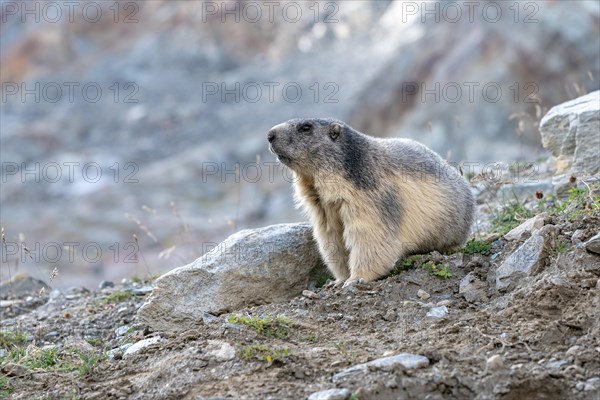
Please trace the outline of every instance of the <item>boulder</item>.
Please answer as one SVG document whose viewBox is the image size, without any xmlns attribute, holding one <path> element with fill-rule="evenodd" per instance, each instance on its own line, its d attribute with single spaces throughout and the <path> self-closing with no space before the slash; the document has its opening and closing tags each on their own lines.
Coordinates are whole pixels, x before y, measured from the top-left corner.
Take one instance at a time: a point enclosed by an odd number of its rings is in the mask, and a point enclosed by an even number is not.
<svg viewBox="0 0 600 400">
<path fill-rule="evenodd" d="M 313 240 L 311 226 L 307 223 L 273 225 L 263 228 L 245 230 L 235 233 L 206 254 L 190 264 L 170 271 L 157 279 L 155 288 L 147 301 L 139 310 L 138 317 L 156 331 L 177 331 L 192 328 L 203 321 L 204 313 L 219 314 L 254 305 L 285 301 L 302 294 L 312 279 L 325 271 L 316 245 Z"/>
<path fill-rule="evenodd" d="M 600 157 L 598 157 L 600 146 L 600 91 L 596 91 L 554 107 L 541 119 L 540 128 L 542 143 L 545 149 L 549 150 L 557 160 L 557 175 L 573 174 L 578 176 L 597 174 L 600 170 Z"/>
</svg>

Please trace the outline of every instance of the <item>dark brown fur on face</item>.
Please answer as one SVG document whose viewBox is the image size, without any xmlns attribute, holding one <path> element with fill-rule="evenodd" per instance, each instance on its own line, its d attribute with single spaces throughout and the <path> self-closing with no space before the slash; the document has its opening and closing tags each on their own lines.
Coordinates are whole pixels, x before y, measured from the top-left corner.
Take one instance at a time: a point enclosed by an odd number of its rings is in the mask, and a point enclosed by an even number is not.
<svg viewBox="0 0 600 400">
<path fill-rule="evenodd" d="M 312 118 L 291 120 L 273 127 L 268 134 L 271 151 L 297 175 L 294 184 L 297 203 L 305 210 L 313 225 L 313 231 L 322 257 L 339 284 L 349 285 L 361 280 L 368 282 L 387 275 L 399 259 L 409 254 L 449 250 L 463 245 L 469 234 L 474 212 L 474 201 L 467 181 L 437 154 L 422 144 L 409 139 L 381 139 L 364 135 L 338 120 Z"/>
</svg>

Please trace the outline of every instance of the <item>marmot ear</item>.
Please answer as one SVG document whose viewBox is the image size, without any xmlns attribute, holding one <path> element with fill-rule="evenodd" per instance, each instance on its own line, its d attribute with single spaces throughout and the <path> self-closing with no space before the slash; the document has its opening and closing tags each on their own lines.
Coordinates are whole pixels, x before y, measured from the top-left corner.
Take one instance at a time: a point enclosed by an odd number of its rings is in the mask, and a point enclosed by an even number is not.
<svg viewBox="0 0 600 400">
<path fill-rule="evenodd" d="M 330 130 L 330 136 L 332 140 L 336 140 L 338 138 L 342 131 L 342 127 L 340 124 L 336 123 L 333 123 Z"/>
</svg>

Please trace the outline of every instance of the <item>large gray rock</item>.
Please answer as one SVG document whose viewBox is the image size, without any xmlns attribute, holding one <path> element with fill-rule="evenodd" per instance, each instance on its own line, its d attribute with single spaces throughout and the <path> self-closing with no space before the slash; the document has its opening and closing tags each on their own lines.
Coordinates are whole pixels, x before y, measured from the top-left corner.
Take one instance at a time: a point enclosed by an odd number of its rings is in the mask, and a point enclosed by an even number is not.
<svg viewBox="0 0 600 400">
<path fill-rule="evenodd" d="M 585 174 L 593 175 L 600 171 L 600 122 L 600 91 L 596 91 L 554 107 L 541 119 L 540 129 L 543 146 L 557 158 L 557 175 L 574 174 L 578 175 Z"/>
<path fill-rule="evenodd" d="M 534 234 L 519 247 L 508 257 L 505 260 L 496 271 L 496 289 L 500 291 L 506 291 L 514 289 L 523 279 L 540 271 L 547 256 L 546 245 L 547 238 L 541 234 Z"/>
<path fill-rule="evenodd" d="M 218 314 L 253 305 L 284 301 L 299 295 L 306 289 L 312 277 L 324 271 L 318 251 L 313 239 L 310 225 L 306 223 L 274 225 L 259 229 L 245 230 L 235 233 L 211 251 L 190 264 L 173 270 L 160 277 L 156 282 L 156 287 L 145 304 L 141 307 L 138 313 L 139 318 L 157 331 L 177 331 L 192 328 L 202 321 L 206 312 Z"/>
<path fill-rule="evenodd" d="M 332 381 L 336 383 L 340 382 L 347 378 L 358 376 L 368 373 L 369 369 L 390 370 L 400 366 L 406 369 L 415 369 L 425 367 L 429 365 L 429 359 L 425 356 L 406 353 L 401 353 L 397 355 L 378 359 L 365 363 L 356 365 L 346 369 L 336 374 L 332 377 Z"/>
</svg>

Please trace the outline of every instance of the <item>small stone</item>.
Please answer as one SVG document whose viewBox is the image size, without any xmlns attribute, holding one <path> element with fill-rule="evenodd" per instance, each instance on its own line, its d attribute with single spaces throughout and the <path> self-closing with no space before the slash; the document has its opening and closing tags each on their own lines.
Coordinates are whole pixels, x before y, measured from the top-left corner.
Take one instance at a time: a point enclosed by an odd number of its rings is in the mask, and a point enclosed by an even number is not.
<svg viewBox="0 0 600 400">
<path fill-rule="evenodd" d="M 104 280 L 99 283 L 98 287 L 100 290 L 111 287 L 114 287 L 114 283 L 110 281 L 104 281 Z"/>
<path fill-rule="evenodd" d="M 126 334 L 130 328 L 130 326 L 128 325 L 124 325 L 115 329 L 115 335 L 118 337 L 122 336 Z"/>
<path fill-rule="evenodd" d="M 303 296 L 310 299 L 319 299 L 319 295 L 312 291 L 308 290 L 303 290 L 302 293 Z"/>
<path fill-rule="evenodd" d="M 574 355 L 580 351 L 582 347 L 577 345 L 571 347 L 567 350 L 566 355 Z"/>
<path fill-rule="evenodd" d="M 332 382 L 337 383 L 345 379 L 345 378 L 363 375 L 368 373 L 369 369 L 392 370 L 398 367 L 401 367 L 407 369 L 415 369 L 428 366 L 429 364 L 429 359 L 421 355 L 417 355 L 408 353 L 402 353 L 397 355 L 378 359 L 365 363 L 356 365 L 346 369 L 336 374 L 332 378 Z"/>
<path fill-rule="evenodd" d="M 59 332 L 55 331 L 52 331 L 48 333 L 44 336 L 47 338 L 55 338 L 59 336 L 60 335 Z"/>
<path fill-rule="evenodd" d="M 10 377 L 23 377 L 28 376 L 29 372 L 27 368 L 19 364 L 9 362 L 3 366 L 2 367 L 1 371 L 5 374 Z"/>
<path fill-rule="evenodd" d="M 62 293 L 60 290 L 56 289 L 53 289 L 49 294 L 49 299 L 50 301 L 58 299 L 60 296 L 61 298 Z"/>
<path fill-rule="evenodd" d="M 488 371 L 492 371 L 500 369 L 504 366 L 503 359 L 501 356 L 496 354 L 487 359 L 486 364 L 486 368 Z"/>
<path fill-rule="evenodd" d="M 208 340 L 208 345 L 206 351 L 208 355 L 214 358 L 218 361 L 226 361 L 231 360 L 235 358 L 235 349 L 228 343 L 223 341 L 215 340 Z"/>
<path fill-rule="evenodd" d="M 596 389 L 597 388 L 593 385 L 586 383 L 584 386 L 583 390 L 584 392 L 591 391 L 595 391 Z"/>
<path fill-rule="evenodd" d="M 583 390 L 585 386 L 585 383 L 582 382 L 578 382 L 576 385 L 576 389 L 580 391 L 584 391 Z"/>
<path fill-rule="evenodd" d="M 583 241 L 582 237 L 585 231 L 578 229 L 572 234 L 571 238 L 571 242 L 575 245 L 582 242 Z"/>
<path fill-rule="evenodd" d="M 128 348 L 132 346 L 132 344 L 131 343 L 127 343 L 120 346 L 119 347 L 109 350 L 107 353 L 108 358 L 111 359 L 116 358 L 117 354 L 124 353 Z"/>
<path fill-rule="evenodd" d="M 546 213 L 541 213 L 527 220 L 504 235 L 505 240 L 517 240 L 521 239 L 523 234 L 527 232 L 532 235 L 536 233 L 544 226 L 544 221 L 548 214 Z"/>
<path fill-rule="evenodd" d="M 155 336 L 157 337 L 153 337 L 139 341 L 132 345 L 125 351 L 124 356 L 125 357 L 138 352 L 147 347 L 154 344 L 158 343 L 162 341 L 162 338 L 159 336 Z"/>
<path fill-rule="evenodd" d="M 316 392 L 310 395 L 307 400 L 345 400 L 349 398 L 352 394 L 350 390 L 345 388 L 343 389 L 330 389 L 322 391 Z"/>
<path fill-rule="evenodd" d="M 589 252 L 600 254 L 600 232 L 585 242 L 584 245 L 585 249 Z"/>
<path fill-rule="evenodd" d="M 425 315 L 428 317 L 437 318 L 442 318 L 448 314 L 448 308 L 445 306 L 441 306 L 439 307 L 435 307 L 431 308 L 429 312 Z"/>
<path fill-rule="evenodd" d="M 151 286 L 147 285 L 149 286 L 144 286 L 137 288 L 132 289 L 132 293 L 136 295 L 144 295 L 152 292 L 154 288 L 155 287 Z"/>
<path fill-rule="evenodd" d="M 569 362 L 565 360 L 560 360 L 552 359 L 547 363 L 547 367 L 553 369 L 559 369 L 565 364 Z"/>
<path fill-rule="evenodd" d="M 426 300 L 430 298 L 431 297 L 430 294 L 425 291 L 421 289 L 419 289 L 417 293 L 417 296 L 422 300 Z"/>
</svg>

